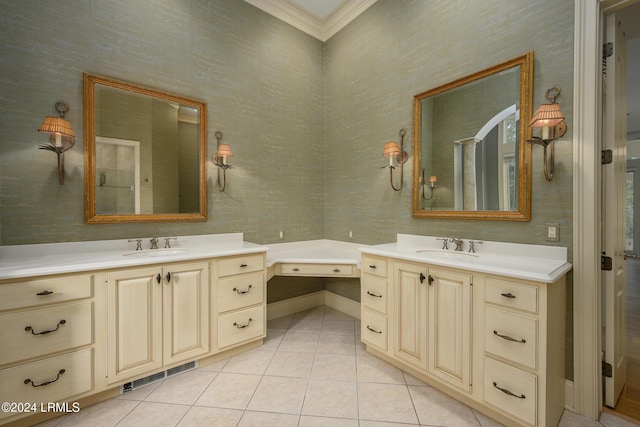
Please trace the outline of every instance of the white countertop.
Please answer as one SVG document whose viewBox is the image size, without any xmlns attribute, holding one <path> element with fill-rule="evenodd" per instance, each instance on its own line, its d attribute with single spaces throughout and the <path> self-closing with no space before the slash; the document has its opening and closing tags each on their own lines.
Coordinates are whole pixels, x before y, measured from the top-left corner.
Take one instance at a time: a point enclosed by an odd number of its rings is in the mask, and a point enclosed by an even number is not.
<svg viewBox="0 0 640 427">
<path fill-rule="evenodd" d="M 450 242 L 448 251 L 442 250 L 442 242 L 433 236 L 421 236 L 398 234 L 397 242 L 393 243 L 370 246 L 359 248 L 363 253 L 462 269 L 548 283 L 553 283 L 573 268 L 567 261 L 567 249 L 563 247 L 509 243 L 485 241 L 481 244 L 476 245 L 476 255 L 465 253 L 454 252 L 455 245 Z M 465 252 L 468 248 L 468 241 L 465 240 Z"/>
<path fill-rule="evenodd" d="M 267 261 L 267 267 L 271 267 L 277 263 L 297 263 L 320 264 L 352 264 L 359 268 L 361 256 L 359 249 L 364 246 L 360 244 L 324 239 L 320 240 L 315 240 L 296 242 L 273 244 L 268 244 Z"/>
<path fill-rule="evenodd" d="M 136 242 L 131 243 L 126 240 L 111 240 L 30 245 L 0 246 L 0 279 L 6 279 L 107 269 L 184 261 L 240 254 L 266 252 L 268 247 L 243 241 L 243 233 L 227 233 L 195 236 L 181 236 L 176 240 L 171 240 L 171 249 L 184 249 L 186 251 L 159 256 L 141 257 L 135 252 Z M 164 247 L 164 237 L 160 237 L 158 244 L 159 249 Z M 149 248 L 149 237 L 143 240 L 144 249 Z"/>
</svg>

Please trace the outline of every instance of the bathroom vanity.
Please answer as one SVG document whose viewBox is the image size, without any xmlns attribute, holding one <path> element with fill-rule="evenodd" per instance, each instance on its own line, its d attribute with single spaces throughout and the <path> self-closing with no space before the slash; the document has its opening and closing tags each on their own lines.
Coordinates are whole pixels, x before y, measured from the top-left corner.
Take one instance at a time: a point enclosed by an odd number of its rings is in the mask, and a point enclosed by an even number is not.
<svg viewBox="0 0 640 427">
<path fill-rule="evenodd" d="M 15 402 L 15 408 L 0 413 L 0 424 L 40 412 L 41 406 L 56 402 L 74 402 L 83 399 L 88 403 L 117 395 L 122 385 L 199 360 L 203 364 L 260 345 L 266 334 L 266 247 L 244 242 L 242 233 L 181 237 L 171 243 L 171 248 L 137 250 L 125 241 L 108 241 L 0 247 L 0 338 L 4 348 L 0 357 L 0 397 L 3 402 Z"/>
<path fill-rule="evenodd" d="M 468 252 L 468 242 L 463 251 L 442 248 L 442 242 L 433 237 L 399 234 L 397 243 L 362 248 L 361 306 L 362 314 L 362 339 L 369 352 L 406 371 L 470 406 L 507 425 L 557 426 L 564 408 L 565 396 L 565 322 L 566 302 L 565 275 L 572 267 L 566 260 L 566 248 L 487 242 L 476 248 L 477 252 Z"/>
</svg>

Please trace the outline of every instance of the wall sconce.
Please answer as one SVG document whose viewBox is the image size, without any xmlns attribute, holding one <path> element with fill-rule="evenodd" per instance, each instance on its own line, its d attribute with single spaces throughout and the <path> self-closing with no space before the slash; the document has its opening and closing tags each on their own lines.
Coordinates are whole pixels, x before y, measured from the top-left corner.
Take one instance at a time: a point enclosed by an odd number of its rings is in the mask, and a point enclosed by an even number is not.
<svg viewBox="0 0 640 427">
<path fill-rule="evenodd" d="M 215 137 L 217 141 L 217 149 L 216 153 L 212 156 L 212 160 L 213 164 L 220 168 L 218 171 L 218 186 L 220 191 L 224 193 L 226 186 L 226 170 L 233 166 L 227 163 L 227 158 L 233 156 L 233 154 L 230 145 L 220 142 L 223 136 L 222 132 L 216 130 Z M 220 171 L 222 171 L 222 180 L 220 175 Z"/>
<path fill-rule="evenodd" d="M 420 182 L 422 189 L 422 198 L 425 200 L 431 200 L 433 196 L 433 191 L 436 186 L 437 181 L 437 177 L 435 175 L 429 177 L 429 181 L 428 185 L 425 181 L 424 176 L 425 172 L 423 168 L 422 173 L 420 180 Z M 427 184 L 430 190 L 430 194 L 428 198 L 425 195 L 425 187 L 427 187 Z"/>
<path fill-rule="evenodd" d="M 43 149 L 51 151 L 57 154 L 58 166 L 58 180 L 60 185 L 64 185 L 64 152 L 72 148 L 75 143 L 75 135 L 69 122 L 64 117 L 65 113 L 69 111 L 68 105 L 63 102 L 56 102 L 55 107 L 60 117 L 46 116 L 38 131 L 50 134 L 49 140 L 49 144 L 38 147 L 39 149 Z"/>
<path fill-rule="evenodd" d="M 397 142 L 392 141 L 385 144 L 383 155 L 389 157 L 389 166 L 384 166 L 389 168 L 390 172 L 390 183 L 393 190 L 400 191 L 403 187 L 403 168 L 408 159 L 408 155 L 404 150 L 404 137 L 406 133 L 405 129 L 400 129 L 399 134 L 401 138 L 399 147 Z M 393 183 L 393 171 L 396 167 L 400 167 L 401 173 L 400 184 L 399 188 L 396 188 Z"/>
<path fill-rule="evenodd" d="M 541 128 L 540 136 L 533 136 L 528 142 L 542 145 L 544 149 L 544 173 L 546 181 L 551 181 L 554 173 L 554 141 L 565 135 L 567 128 L 563 115 L 555 99 L 560 95 L 560 88 L 556 87 L 552 87 L 546 91 L 545 97 L 552 102 L 548 104 L 542 104 L 536 111 L 529 125 L 532 128 Z M 547 151 L 548 146 L 550 150 L 549 158 L 548 159 Z"/>
</svg>

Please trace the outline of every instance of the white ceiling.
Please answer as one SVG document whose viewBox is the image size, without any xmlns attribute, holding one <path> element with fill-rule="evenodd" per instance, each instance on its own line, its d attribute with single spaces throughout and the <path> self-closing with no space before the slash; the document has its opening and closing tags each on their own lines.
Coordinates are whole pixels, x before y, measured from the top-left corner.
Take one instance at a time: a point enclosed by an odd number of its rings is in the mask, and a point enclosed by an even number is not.
<svg viewBox="0 0 640 427">
<path fill-rule="evenodd" d="M 244 0 L 253 5 L 310 35 L 324 42 L 358 16 L 378 0 Z"/>
</svg>

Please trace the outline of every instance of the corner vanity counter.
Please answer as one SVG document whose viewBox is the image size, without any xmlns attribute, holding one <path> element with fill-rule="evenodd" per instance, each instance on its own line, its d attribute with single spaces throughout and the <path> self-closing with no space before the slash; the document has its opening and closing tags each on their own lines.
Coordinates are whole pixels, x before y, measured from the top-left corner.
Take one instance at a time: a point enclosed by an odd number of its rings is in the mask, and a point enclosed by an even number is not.
<svg viewBox="0 0 640 427">
<path fill-rule="evenodd" d="M 395 365 L 470 406 L 507 425 L 557 426 L 564 408 L 565 396 L 565 333 L 566 291 L 565 276 L 570 270 L 566 248 L 494 242 L 475 242 L 473 253 L 469 241 L 458 242 L 460 251 L 451 239 L 399 234 L 396 243 L 379 245 L 362 248 L 361 304 L 362 338 L 369 352 Z"/>
<path fill-rule="evenodd" d="M 0 395 L 2 402 L 33 403 L 34 408 L 0 412 L 0 425 L 39 412 L 41 403 L 59 402 L 96 401 L 119 394 L 122 384 L 133 384 L 153 375 L 162 377 L 168 370 L 180 370 L 198 360 L 203 364 L 260 345 L 266 333 L 266 247 L 245 242 L 241 233 L 157 239 L 155 243 L 145 239 L 141 250 L 136 250 L 137 241 L 122 240 L 0 247 L 0 341 L 4 347 L 0 359 Z M 40 420 L 37 415 L 28 422 Z"/>
</svg>

